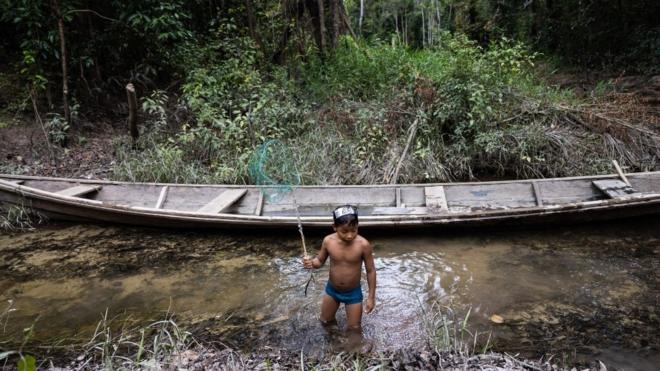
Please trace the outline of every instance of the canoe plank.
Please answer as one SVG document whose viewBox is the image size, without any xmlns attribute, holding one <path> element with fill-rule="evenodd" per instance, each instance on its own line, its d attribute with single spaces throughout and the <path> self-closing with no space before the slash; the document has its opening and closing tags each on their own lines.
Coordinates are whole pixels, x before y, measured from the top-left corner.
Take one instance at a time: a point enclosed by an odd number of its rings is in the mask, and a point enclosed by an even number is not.
<svg viewBox="0 0 660 371">
<path fill-rule="evenodd" d="M 56 194 L 65 196 L 74 197 L 80 197 L 87 194 L 98 191 L 103 187 L 101 186 L 95 186 L 80 185 L 68 188 L 55 192 Z"/>
<path fill-rule="evenodd" d="M 425 215 L 428 211 L 426 207 L 374 207 L 370 215 Z"/>
<path fill-rule="evenodd" d="M 156 209 L 158 209 L 162 208 L 167 196 L 169 188 L 168 186 L 163 186 L 161 189 L 159 196 L 159 197 L 155 206 Z"/>
<path fill-rule="evenodd" d="M 227 190 L 222 193 L 211 201 L 202 207 L 196 211 L 200 213 L 216 214 L 221 212 L 228 208 L 232 205 L 246 193 L 248 189 L 234 189 L 230 190 Z"/>
<path fill-rule="evenodd" d="M 533 182 L 531 183 L 532 185 L 533 191 L 537 205 L 538 206 L 540 207 L 543 206 L 543 197 L 539 186 L 537 182 Z"/>
<path fill-rule="evenodd" d="M 254 214 L 258 216 L 261 216 L 263 210 L 264 196 L 263 192 L 259 192 L 257 204 L 255 208 Z"/>
<path fill-rule="evenodd" d="M 638 193 L 635 189 L 621 180 L 611 179 L 603 180 L 593 181 L 592 184 L 597 188 L 604 193 L 610 198 L 616 198 L 634 195 Z"/>
<path fill-rule="evenodd" d="M 448 210 L 447 200 L 443 186 L 435 186 L 433 187 L 426 187 L 424 188 L 426 200 L 426 205 L 429 211 L 436 212 L 447 212 Z"/>
</svg>

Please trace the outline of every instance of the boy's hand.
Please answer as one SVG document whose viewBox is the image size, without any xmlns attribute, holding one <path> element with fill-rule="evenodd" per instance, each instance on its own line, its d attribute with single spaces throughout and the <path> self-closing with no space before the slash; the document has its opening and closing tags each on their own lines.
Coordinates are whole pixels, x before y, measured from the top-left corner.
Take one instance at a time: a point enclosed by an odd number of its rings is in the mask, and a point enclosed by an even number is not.
<svg viewBox="0 0 660 371">
<path fill-rule="evenodd" d="M 312 262 L 313 258 L 309 256 L 304 256 L 303 259 L 303 264 L 304 268 L 310 269 L 313 268 L 313 264 Z"/>
<path fill-rule="evenodd" d="M 375 307 L 375 299 L 372 298 L 368 298 L 367 301 L 366 305 L 364 310 L 367 314 L 372 312 Z"/>
</svg>

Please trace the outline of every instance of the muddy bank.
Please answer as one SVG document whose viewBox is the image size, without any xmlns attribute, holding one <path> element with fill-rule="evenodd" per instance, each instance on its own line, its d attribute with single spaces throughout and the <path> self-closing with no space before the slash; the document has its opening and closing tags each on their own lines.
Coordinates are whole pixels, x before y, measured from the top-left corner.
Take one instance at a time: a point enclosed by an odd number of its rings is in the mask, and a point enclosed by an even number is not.
<svg viewBox="0 0 660 371">
<path fill-rule="evenodd" d="M 220 349 L 209 347 L 197 347 L 184 351 L 161 362 L 160 366 L 191 370 L 287 370 L 300 369 L 333 370 L 387 369 L 413 371 L 432 370 L 465 370 L 469 369 L 492 370 L 523 370 L 552 371 L 565 369 L 555 362 L 522 360 L 510 355 L 493 353 L 470 355 L 463 355 L 452 352 L 437 352 L 429 349 L 401 350 L 394 352 L 376 353 L 370 354 L 344 353 L 322 358 L 309 357 L 297 353 L 269 348 L 256 352 L 245 354 L 228 349 Z M 102 368 L 103 364 L 89 362 L 89 358 L 83 356 L 63 368 L 65 370 L 78 370 L 82 366 Z M 582 366 L 588 369 L 603 371 L 599 362 Z"/>
<path fill-rule="evenodd" d="M 102 179 L 109 179 L 116 159 L 115 148 L 115 142 L 127 134 L 123 120 L 108 118 L 97 118 L 94 122 L 86 121 L 80 123 L 71 130 L 69 143 L 66 148 L 48 143 L 43 130 L 40 126 L 35 124 L 32 117 L 19 115 L 9 116 L 0 114 L 0 149 L 0 173 L 4 173 L 71 178 Z"/>
</svg>

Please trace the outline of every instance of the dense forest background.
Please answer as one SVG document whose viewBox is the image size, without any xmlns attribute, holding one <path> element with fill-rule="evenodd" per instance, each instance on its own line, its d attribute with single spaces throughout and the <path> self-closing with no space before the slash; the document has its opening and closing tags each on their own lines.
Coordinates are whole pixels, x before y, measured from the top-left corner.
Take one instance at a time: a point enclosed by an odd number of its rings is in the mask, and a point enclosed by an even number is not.
<svg viewBox="0 0 660 371">
<path fill-rule="evenodd" d="M 101 147 L 112 159 L 104 176 L 127 180 L 189 182 L 250 182 L 247 167 L 252 150 L 265 140 L 275 138 L 294 149 L 296 166 L 305 183 L 366 183 L 440 181 L 491 177 L 557 176 L 608 172 L 611 159 L 617 159 L 630 170 L 655 169 L 658 157 L 658 107 L 645 105 L 640 96 L 619 91 L 615 79 L 596 80 L 587 95 L 549 82 L 560 72 L 588 72 L 625 79 L 629 75 L 655 76 L 660 65 L 659 1 L 584 0 L 251 0 L 163 1 L 1 0 L 0 13 L 0 105 L 4 116 L 21 117 L 43 132 L 45 146 L 32 149 L 39 161 L 28 163 L 7 152 L 3 172 L 48 172 L 57 175 L 57 167 L 76 148 L 89 147 L 91 139 L 106 133 L 109 142 Z M 125 122 L 130 106 L 125 96 L 128 83 L 136 88 L 140 112 L 140 138 L 128 136 Z"/>
</svg>

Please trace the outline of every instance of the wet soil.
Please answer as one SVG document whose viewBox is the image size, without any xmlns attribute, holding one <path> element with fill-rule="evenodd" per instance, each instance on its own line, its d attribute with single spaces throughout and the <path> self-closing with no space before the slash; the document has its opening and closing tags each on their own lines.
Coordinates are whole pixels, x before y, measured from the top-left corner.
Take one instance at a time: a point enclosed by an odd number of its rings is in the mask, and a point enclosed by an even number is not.
<svg viewBox="0 0 660 371">
<path fill-rule="evenodd" d="M 45 138 L 44 130 L 28 116 L 12 116 L 0 115 L 0 173 L 7 173 L 27 175 L 92 179 L 109 179 L 115 160 L 115 146 L 113 141 L 126 134 L 122 124 L 105 118 L 100 118 L 92 122 L 79 123 L 70 133 L 71 139 L 65 148 L 57 145 L 49 145 Z"/>
</svg>

